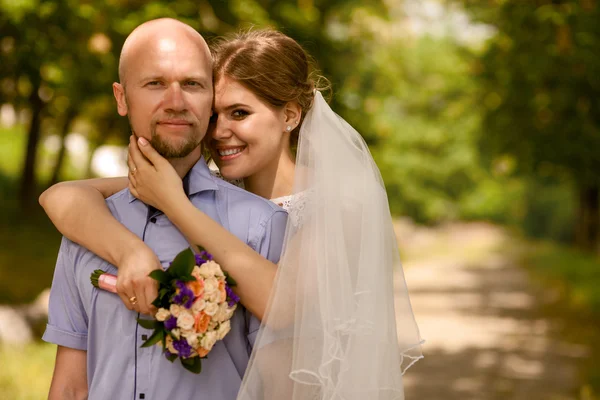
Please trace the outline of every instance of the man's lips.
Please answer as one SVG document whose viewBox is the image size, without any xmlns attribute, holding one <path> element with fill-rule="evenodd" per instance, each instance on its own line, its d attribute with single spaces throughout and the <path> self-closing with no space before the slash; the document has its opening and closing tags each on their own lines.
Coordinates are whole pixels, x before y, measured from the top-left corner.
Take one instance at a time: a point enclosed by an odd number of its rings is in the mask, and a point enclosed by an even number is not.
<svg viewBox="0 0 600 400">
<path fill-rule="evenodd" d="M 161 125 L 192 125 L 189 121 L 185 120 L 164 120 L 162 121 L 158 121 L 158 124 Z"/>
</svg>

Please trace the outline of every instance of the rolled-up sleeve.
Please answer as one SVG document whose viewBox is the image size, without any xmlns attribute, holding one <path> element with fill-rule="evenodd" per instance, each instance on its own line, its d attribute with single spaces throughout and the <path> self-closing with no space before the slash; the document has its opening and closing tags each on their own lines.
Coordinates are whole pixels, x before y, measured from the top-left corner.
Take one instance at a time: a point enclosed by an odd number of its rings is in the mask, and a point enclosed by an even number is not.
<svg viewBox="0 0 600 400">
<path fill-rule="evenodd" d="M 70 348 L 81 350 L 87 350 L 88 318 L 76 283 L 74 259 L 72 255 L 74 244 L 67 239 L 63 238 L 58 256 L 50 293 L 48 323 L 42 339 L 47 342 Z"/>
<path fill-rule="evenodd" d="M 260 225 L 264 228 L 259 231 L 256 240 L 255 248 L 257 252 L 267 259 L 274 263 L 278 263 L 281 255 L 288 216 L 286 212 L 282 210 L 280 211 L 275 211 L 270 218 L 266 220 L 266 223 Z M 260 321 L 246 309 L 246 314 L 248 329 L 248 340 L 250 347 L 249 351 L 251 351 L 256 339 L 260 325 Z"/>
</svg>

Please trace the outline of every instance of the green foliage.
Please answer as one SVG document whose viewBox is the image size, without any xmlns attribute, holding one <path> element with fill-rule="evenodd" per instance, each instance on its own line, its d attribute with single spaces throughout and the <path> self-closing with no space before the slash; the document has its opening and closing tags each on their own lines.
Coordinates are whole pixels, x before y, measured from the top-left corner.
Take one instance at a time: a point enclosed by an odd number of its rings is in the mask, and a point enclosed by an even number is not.
<svg viewBox="0 0 600 400">
<path fill-rule="evenodd" d="M 597 22 L 600 17 L 600 8 L 596 5 L 586 6 L 585 2 L 574 1 L 526 3 L 508 0 L 497 12 L 494 21 L 500 32 L 491 43 L 482 61 L 481 77 L 486 95 L 483 100 L 488 108 L 484 122 L 483 148 L 492 155 L 511 154 L 517 156 L 519 170 L 557 176 L 566 174 L 579 183 L 599 183 L 597 171 L 600 167 L 600 157 L 597 151 L 600 146 L 600 61 L 594 54 L 600 43 L 600 28 Z"/>
<path fill-rule="evenodd" d="M 0 345 L 0 392 L 5 399 L 33 400 L 47 399 L 51 380 L 56 350 L 56 345 L 45 343 L 35 343 L 22 346 L 11 346 L 4 344 Z"/>
<path fill-rule="evenodd" d="M 600 292 L 598 288 L 600 284 L 600 260 L 596 257 L 583 252 L 549 242 L 528 243 L 522 250 L 523 263 L 533 271 L 542 279 L 560 289 L 569 307 L 581 313 L 589 314 L 598 313 L 600 309 Z"/>
</svg>

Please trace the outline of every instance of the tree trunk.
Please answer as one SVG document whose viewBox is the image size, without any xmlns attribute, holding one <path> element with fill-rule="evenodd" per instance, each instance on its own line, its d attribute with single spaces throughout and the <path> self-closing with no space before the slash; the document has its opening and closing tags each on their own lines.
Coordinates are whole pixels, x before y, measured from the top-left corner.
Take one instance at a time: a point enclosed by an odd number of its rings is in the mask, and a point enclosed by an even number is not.
<svg viewBox="0 0 600 400">
<path fill-rule="evenodd" d="M 56 159 L 51 178 L 47 186 L 49 187 L 53 185 L 59 181 L 60 176 L 60 172 L 65 159 L 66 151 L 65 140 L 68 133 L 71 125 L 77 114 L 75 110 L 71 108 L 69 108 L 66 113 L 64 123 L 62 127 L 61 133 L 60 146 L 59 152 Z"/>
<path fill-rule="evenodd" d="M 596 184 L 594 185 L 586 185 L 579 188 L 579 202 L 578 217 L 576 233 L 576 242 L 577 246 L 585 250 L 592 251 L 597 251 L 600 243 L 600 185 Z"/>
<path fill-rule="evenodd" d="M 36 181 L 35 177 L 36 155 L 40 137 L 41 118 L 45 103 L 38 97 L 39 84 L 35 85 L 29 98 L 29 104 L 31 108 L 32 115 L 28 133 L 28 137 L 25 160 L 21 177 L 21 185 L 19 195 L 20 204 L 24 210 L 34 203 L 33 197 L 36 192 Z"/>
</svg>

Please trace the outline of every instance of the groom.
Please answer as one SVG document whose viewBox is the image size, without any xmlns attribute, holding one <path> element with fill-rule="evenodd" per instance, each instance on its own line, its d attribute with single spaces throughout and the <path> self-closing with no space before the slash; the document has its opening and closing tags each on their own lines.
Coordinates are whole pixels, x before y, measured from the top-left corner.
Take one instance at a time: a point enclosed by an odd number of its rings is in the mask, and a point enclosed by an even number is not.
<svg viewBox="0 0 600 400">
<path fill-rule="evenodd" d="M 139 326 L 136 321 L 137 313 L 127 309 L 117 295 L 93 288 L 90 282 L 90 274 L 97 268 L 116 274 L 116 268 L 74 243 L 63 237 L 50 295 L 49 320 L 43 340 L 59 345 L 49 399 L 143 399 L 163 400 L 172 396 L 180 400 L 235 400 L 246 367 L 259 321 L 240 306 L 231 320 L 232 328 L 224 340 L 217 343 L 204 361 L 202 374 L 198 375 L 188 372 L 177 362 L 171 364 L 163 355 L 160 347 L 140 348 L 152 332 Z M 279 208 L 267 201 L 211 176 L 198 147 L 207 130 L 213 97 L 211 57 L 207 45 L 201 36 L 189 26 L 174 20 L 162 19 L 145 23 L 134 30 L 126 41 L 121 54 L 120 73 L 121 84 L 114 85 L 120 115 L 128 115 L 132 129 L 138 136 L 148 139 L 172 164 L 183 179 L 187 194 L 193 204 L 271 261 L 278 262 L 287 216 Z M 125 189 L 106 200 L 113 215 L 152 248 L 164 264 L 189 245 L 183 236 L 165 216 L 135 198 Z"/>
</svg>

